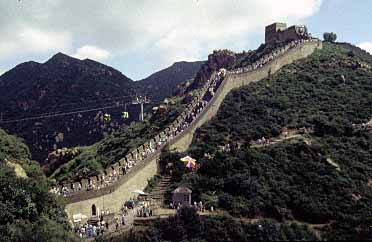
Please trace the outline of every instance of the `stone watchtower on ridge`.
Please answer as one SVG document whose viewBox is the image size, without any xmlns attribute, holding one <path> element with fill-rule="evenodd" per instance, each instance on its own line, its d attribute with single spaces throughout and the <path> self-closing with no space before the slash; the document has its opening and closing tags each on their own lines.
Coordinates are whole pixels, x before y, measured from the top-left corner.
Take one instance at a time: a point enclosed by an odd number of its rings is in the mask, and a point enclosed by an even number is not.
<svg viewBox="0 0 372 242">
<path fill-rule="evenodd" d="M 267 44 L 271 44 L 279 42 L 284 42 L 296 40 L 301 39 L 307 39 L 311 38 L 311 36 L 308 32 L 306 26 L 302 25 L 294 25 L 288 28 L 287 27 L 286 23 L 274 23 L 265 27 L 265 43 Z"/>
</svg>

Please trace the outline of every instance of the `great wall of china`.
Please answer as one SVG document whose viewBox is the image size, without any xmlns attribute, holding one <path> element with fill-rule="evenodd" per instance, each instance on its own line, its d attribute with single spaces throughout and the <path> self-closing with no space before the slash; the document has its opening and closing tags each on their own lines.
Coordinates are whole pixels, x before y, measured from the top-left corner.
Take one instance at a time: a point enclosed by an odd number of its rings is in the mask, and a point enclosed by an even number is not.
<svg viewBox="0 0 372 242">
<path fill-rule="evenodd" d="M 273 74 L 279 70 L 284 66 L 297 60 L 305 58 L 311 54 L 317 49 L 322 49 L 322 42 L 316 39 L 303 43 L 297 47 L 289 49 L 266 64 L 259 68 L 248 72 L 236 73 L 228 72 L 213 97 L 203 110 L 187 128 L 167 144 L 171 149 L 175 149 L 182 152 L 187 150 L 191 143 L 195 130 L 213 118 L 214 117 L 227 94 L 232 90 L 266 78 L 269 74 Z M 162 150 L 160 149 L 143 160 L 126 174 L 113 184 L 96 191 L 85 191 L 77 193 L 67 197 L 68 204 L 65 209 L 71 220 L 73 214 L 83 214 L 89 217 L 91 213 L 92 204 L 102 209 L 110 208 L 111 212 L 119 212 L 123 202 L 133 196 L 132 191 L 136 189 L 142 189 L 147 185 L 147 181 L 157 173 L 158 169 L 157 161 Z M 124 163 L 142 153 L 145 148 L 157 143 L 161 139 L 169 134 L 178 124 L 182 123 L 185 119 L 198 103 L 198 98 L 195 98 L 182 114 L 177 118 L 178 119 L 157 136 L 145 144 L 133 151 L 124 158 L 105 170 L 106 175 L 114 170 L 120 173 L 121 168 Z M 80 182 L 84 188 L 90 182 L 86 179 Z M 102 175 L 90 178 L 91 180 L 98 181 L 102 179 Z M 208 87 L 203 87 L 201 93 L 206 92 Z"/>
</svg>

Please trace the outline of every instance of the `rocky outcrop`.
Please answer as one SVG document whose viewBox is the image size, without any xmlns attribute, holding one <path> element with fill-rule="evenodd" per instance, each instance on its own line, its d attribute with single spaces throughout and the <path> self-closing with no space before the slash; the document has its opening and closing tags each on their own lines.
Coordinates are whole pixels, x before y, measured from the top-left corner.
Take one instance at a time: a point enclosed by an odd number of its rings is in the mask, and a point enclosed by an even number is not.
<svg viewBox="0 0 372 242">
<path fill-rule="evenodd" d="M 195 79 L 194 80 L 191 84 L 185 91 L 185 93 L 191 90 L 202 87 L 205 83 L 207 80 L 211 78 L 212 73 L 220 69 L 220 68 L 224 68 L 232 66 L 236 60 L 236 56 L 233 51 L 225 50 L 215 50 L 213 53 L 208 56 L 208 61 L 205 62 L 202 66 L 200 70 L 197 74 Z"/>
</svg>

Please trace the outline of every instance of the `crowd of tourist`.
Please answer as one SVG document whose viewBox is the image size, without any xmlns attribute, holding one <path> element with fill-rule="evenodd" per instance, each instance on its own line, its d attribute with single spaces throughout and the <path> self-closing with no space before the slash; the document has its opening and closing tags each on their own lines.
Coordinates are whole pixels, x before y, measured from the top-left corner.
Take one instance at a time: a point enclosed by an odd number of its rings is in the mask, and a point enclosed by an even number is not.
<svg viewBox="0 0 372 242">
<path fill-rule="evenodd" d="M 78 234 L 79 238 L 83 239 L 96 237 L 100 235 L 103 235 L 105 231 L 107 231 L 109 228 L 109 224 L 102 221 L 103 222 L 98 222 L 98 224 L 96 225 L 94 225 L 86 223 L 76 228 L 75 227 L 75 232 Z"/>
<path fill-rule="evenodd" d="M 287 139 L 288 138 L 294 137 L 297 135 L 304 135 L 309 134 L 314 132 L 314 128 L 312 127 L 303 127 L 299 128 L 291 129 L 285 128 L 283 129 L 281 134 L 278 137 L 274 138 L 267 138 L 263 137 L 256 140 L 254 140 L 250 141 L 250 144 L 253 145 L 261 145 L 266 146 L 264 145 L 269 145 L 276 142 Z"/>
<path fill-rule="evenodd" d="M 226 71 L 225 69 L 221 69 L 210 78 L 202 89 L 206 91 L 196 98 L 197 102 L 193 105 L 192 109 L 185 118 L 174 127 L 155 144 L 150 142 L 149 147 L 145 147 L 142 152 L 138 152 L 121 167 L 119 172 L 113 169 L 113 171 L 106 175 L 102 175 L 100 181 L 97 181 L 93 179 L 88 179 L 88 183 L 83 185 L 80 183 L 55 187 L 51 189 L 51 192 L 59 195 L 66 196 L 74 192 L 97 190 L 109 186 L 114 183 L 129 172 L 135 166 L 140 162 L 157 152 L 165 145 L 167 144 L 180 134 L 185 131 L 204 109 L 208 104 L 215 94 L 220 86 L 224 78 L 227 73 L 237 74 L 255 70 L 260 68 L 288 50 L 299 46 L 306 42 L 310 41 L 312 40 L 296 40 L 291 42 L 280 48 L 275 49 L 269 54 L 265 55 L 248 67 L 240 68 L 230 71 Z M 264 137 L 260 141 L 260 143 L 265 143 L 266 141 Z"/>
<path fill-rule="evenodd" d="M 121 213 L 116 215 L 109 210 L 111 209 L 106 209 L 106 211 L 102 210 L 98 216 L 92 216 L 89 221 L 82 224 L 75 225 L 75 233 L 82 239 L 92 239 L 100 235 L 110 232 L 121 229 L 126 226 L 130 225 L 130 221 L 132 221 L 134 217 L 141 207 L 137 207 L 133 200 L 133 206 L 128 207 L 125 203 L 122 206 Z M 148 210 L 148 214 L 152 215 L 152 210 Z"/>
<path fill-rule="evenodd" d="M 136 216 L 139 217 L 149 217 L 153 216 L 153 211 L 151 207 L 147 205 L 145 205 L 138 207 L 136 210 Z"/>
<path fill-rule="evenodd" d="M 190 206 L 192 207 L 196 210 L 195 211 L 203 213 L 206 209 L 205 206 L 202 201 L 196 202 L 196 201 Z M 185 205 L 183 205 L 180 203 L 176 204 L 170 203 L 169 208 L 179 210 Z M 208 209 L 213 212 L 214 210 L 213 206 L 212 206 Z"/>
<path fill-rule="evenodd" d="M 259 140 L 251 141 L 251 145 L 267 145 L 271 143 L 271 140 L 268 138 L 263 137 L 261 138 L 257 139 Z"/>
<path fill-rule="evenodd" d="M 65 185 L 57 187 L 53 187 L 50 191 L 50 192 L 58 195 L 65 196 L 74 192 L 85 191 L 99 190 L 100 189 L 108 186 L 114 183 L 123 175 L 125 175 L 125 171 L 130 169 L 133 165 L 133 161 L 129 161 L 125 166 L 123 169 L 123 173 L 119 173 L 115 170 L 114 170 L 110 173 L 107 175 L 102 175 L 100 180 L 98 181 L 97 181 L 93 179 L 89 179 L 88 178 L 87 183 L 84 187 L 81 182 L 75 183 L 70 184 L 70 187 Z"/>
<path fill-rule="evenodd" d="M 228 72 L 228 73 L 237 74 L 243 73 L 256 70 L 257 69 L 261 68 L 266 64 L 270 62 L 277 57 L 283 54 L 290 49 L 292 49 L 301 46 L 303 43 L 308 42 L 313 40 L 311 39 L 303 39 L 299 40 L 295 40 L 281 47 L 275 49 L 269 54 L 267 54 L 262 57 L 258 60 L 252 64 L 246 67 L 240 68 L 235 69 Z"/>
<path fill-rule="evenodd" d="M 353 122 L 352 126 L 353 128 L 359 130 L 372 130 L 372 122 L 367 123 L 355 124 Z"/>
</svg>

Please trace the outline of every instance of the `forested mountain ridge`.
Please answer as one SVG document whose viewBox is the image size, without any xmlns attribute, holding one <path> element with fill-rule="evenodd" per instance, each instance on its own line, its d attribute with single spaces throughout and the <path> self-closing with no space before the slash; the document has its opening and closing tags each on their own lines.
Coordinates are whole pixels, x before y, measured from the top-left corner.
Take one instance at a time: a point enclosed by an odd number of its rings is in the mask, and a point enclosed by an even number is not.
<svg viewBox="0 0 372 242">
<path fill-rule="evenodd" d="M 36 161 L 30 161 L 30 154 L 27 147 L 20 139 L 10 135 L 0 129 L 0 208 L 0 241 L 4 242 L 15 241 L 28 241 L 32 242 L 47 241 L 76 241 L 69 224 L 65 213 L 62 206 L 55 200 L 54 196 L 48 193 L 48 186 L 47 181 Z"/>
<path fill-rule="evenodd" d="M 110 133 L 124 123 L 129 123 L 136 115 L 129 120 L 122 120 L 121 115 L 123 108 L 119 104 L 130 101 L 134 89 L 132 81 L 120 72 L 112 68 L 89 59 L 81 60 L 59 53 L 44 63 L 28 62 L 19 65 L 0 76 L 0 110 L 1 116 L 0 127 L 25 139 L 30 148 L 33 158 L 43 163 L 49 152 L 57 148 L 70 147 L 81 145 L 89 145 L 101 139 L 105 134 Z M 109 122 L 103 122 L 103 116 L 106 111 L 113 117 Z M 139 112 L 132 107 L 128 107 L 134 114 Z M 63 115 L 64 112 L 76 112 L 69 115 Z M 94 109 L 90 112 L 80 112 L 77 111 Z M 109 106 L 111 109 L 96 109 Z M 36 117 L 36 119 L 24 120 L 21 119 Z M 54 114 L 63 114 L 59 116 L 52 117 Z M 43 119 L 46 114 L 52 115 Z"/>
<path fill-rule="evenodd" d="M 353 240 L 370 238 L 372 177 L 372 135 L 368 130 L 360 129 L 372 118 L 372 73 L 371 69 L 372 57 L 335 44 L 324 43 L 323 49 L 317 51 L 306 59 L 294 63 L 285 67 L 269 78 L 232 92 L 227 96 L 216 117 L 198 130 L 191 147 L 187 153 L 198 160 L 200 167 L 195 173 L 188 172 L 181 163 L 176 162 L 184 154 L 164 155 L 162 163 L 175 162 L 177 170 L 172 173 L 177 186 L 183 185 L 192 188 L 194 201 L 202 200 L 207 206 L 213 206 L 228 211 L 232 216 L 253 219 L 271 218 L 281 223 L 299 221 L 312 227 L 316 226 L 321 239 L 334 240 Z M 294 132 L 298 134 L 292 137 L 284 134 Z M 270 142 L 280 137 L 279 141 Z"/>
<path fill-rule="evenodd" d="M 112 68 L 89 59 L 81 60 L 71 57 L 62 53 L 58 53 L 44 63 L 30 62 L 23 63 L 3 74 L 0 78 L 1 95 L 0 100 L 3 105 L 9 105 L 2 110 L 4 119 L 11 119 L 25 116 L 29 114 L 34 114 L 56 111 L 55 106 L 59 107 L 61 103 L 84 102 L 95 97 L 102 98 L 121 96 L 132 90 L 132 81 L 120 72 Z"/>
</svg>

